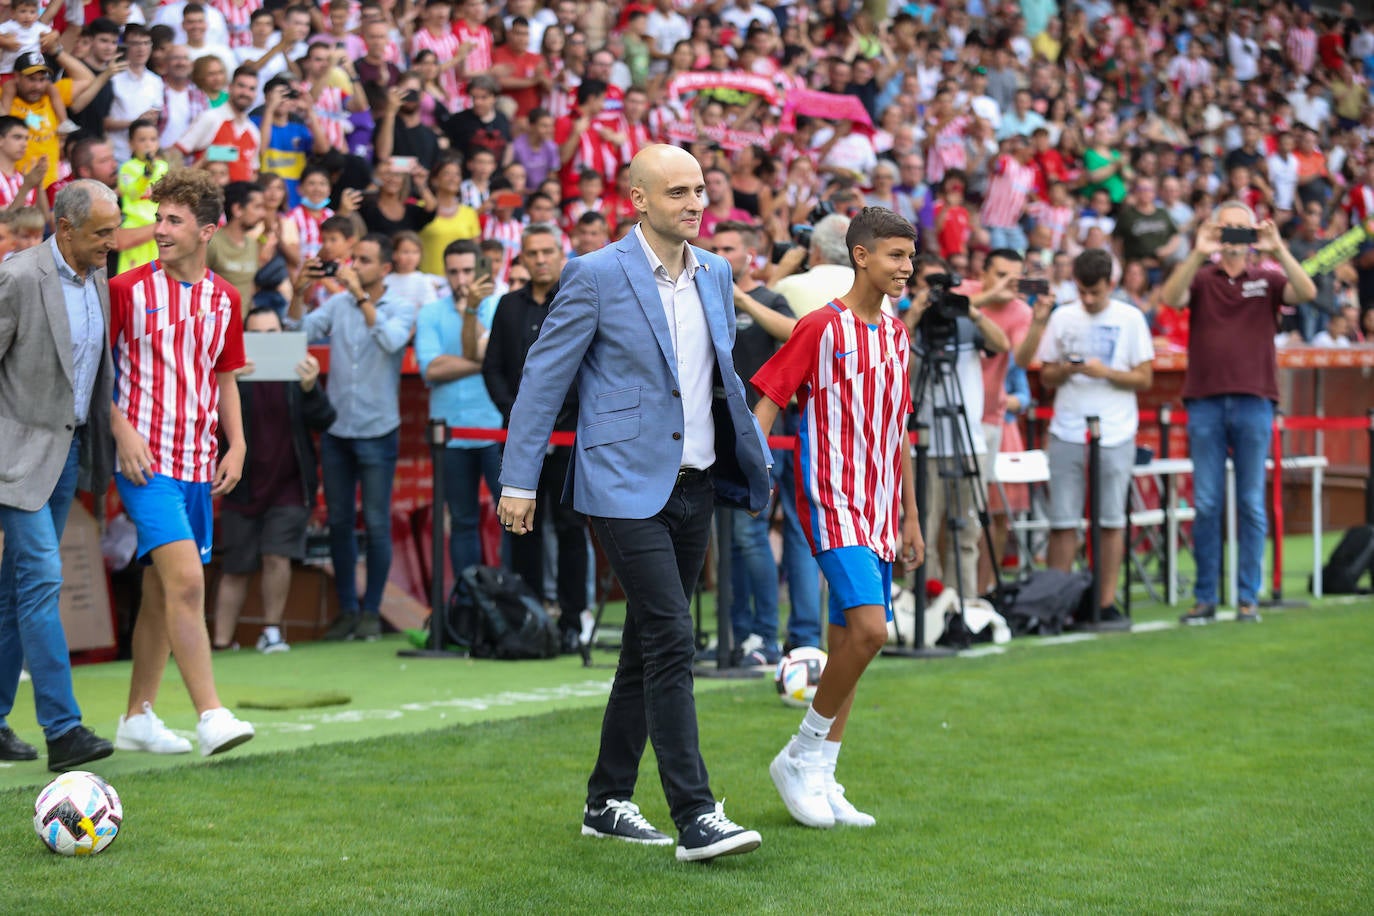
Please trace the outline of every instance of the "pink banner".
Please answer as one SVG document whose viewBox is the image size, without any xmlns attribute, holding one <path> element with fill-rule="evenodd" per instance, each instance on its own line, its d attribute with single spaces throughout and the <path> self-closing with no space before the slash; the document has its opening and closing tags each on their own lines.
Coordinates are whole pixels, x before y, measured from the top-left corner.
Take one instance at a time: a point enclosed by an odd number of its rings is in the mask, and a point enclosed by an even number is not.
<svg viewBox="0 0 1374 916">
<path fill-rule="evenodd" d="M 872 131 L 872 122 L 869 114 L 857 97 L 851 95 L 803 89 L 796 89 L 788 91 L 781 123 L 784 129 L 794 128 L 796 114 L 828 120 L 848 119 L 858 127 Z"/>
</svg>

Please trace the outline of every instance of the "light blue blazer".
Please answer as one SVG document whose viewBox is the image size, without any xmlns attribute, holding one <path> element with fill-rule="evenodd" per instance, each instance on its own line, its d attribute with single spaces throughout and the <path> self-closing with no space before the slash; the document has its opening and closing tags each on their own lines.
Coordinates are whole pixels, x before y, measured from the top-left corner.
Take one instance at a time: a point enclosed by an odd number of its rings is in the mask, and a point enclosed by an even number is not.
<svg viewBox="0 0 1374 916">
<path fill-rule="evenodd" d="M 609 518 L 645 519 L 658 514 L 671 495 L 681 463 L 684 417 L 669 328 L 648 260 L 636 236 L 630 232 L 622 240 L 569 262 L 539 337 L 528 353 L 516 402 L 511 413 L 501 475 L 501 486 L 535 490 L 555 419 L 572 384 L 577 384 L 579 410 L 574 451 L 563 499 L 584 514 Z M 721 257 L 696 248 L 692 249 L 702 266 L 695 278 L 716 358 L 716 384 L 713 402 L 716 461 L 710 472 L 719 504 L 758 512 L 767 506 L 770 489 L 767 443 L 746 403 L 744 389 L 732 362 L 735 326 L 731 270 Z"/>
</svg>

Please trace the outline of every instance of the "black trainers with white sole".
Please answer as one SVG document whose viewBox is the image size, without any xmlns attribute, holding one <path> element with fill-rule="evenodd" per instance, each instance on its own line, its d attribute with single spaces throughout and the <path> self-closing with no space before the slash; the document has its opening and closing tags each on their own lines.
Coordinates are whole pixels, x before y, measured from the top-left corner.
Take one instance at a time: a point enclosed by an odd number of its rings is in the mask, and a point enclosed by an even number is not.
<svg viewBox="0 0 1374 916">
<path fill-rule="evenodd" d="M 761 846 L 761 835 L 756 831 L 746 829 L 734 823 L 724 814 L 723 803 L 718 802 L 712 810 L 702 813 L 681 830 L 676 851 L 676 859 L 683 862 L 694 861 L 706 861 L 722 856 L 751 852 Z"/>
<path fill-rule="evenodd" d="M 673 844 L 672 838 L 658 830 L 641 814 L 637 805 L 629 801 L 609 800 L 599 812 L 593 812 L 591 808 L 584 806 L 584 818 L 581 830 L 582 835 L 603 838 L 612 838 L 633 843 L 661 846 Z"/>
</svg>

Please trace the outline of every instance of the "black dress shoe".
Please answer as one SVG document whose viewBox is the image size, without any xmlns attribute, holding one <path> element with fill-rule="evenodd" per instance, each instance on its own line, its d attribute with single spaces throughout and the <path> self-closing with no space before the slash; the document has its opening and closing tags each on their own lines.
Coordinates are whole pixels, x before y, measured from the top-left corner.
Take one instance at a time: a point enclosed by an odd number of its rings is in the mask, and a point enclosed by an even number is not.
<svg viewBox="0 0 1374 916">
<path fill-rule="evenodd" d="M 21 761 L 36 760 L 38 756 L 37 748 L 23 741 L 8 727 L 0 728 L 0 760 L 11 761 Z"/>
<path fill-rule="evenodd" d="M 48 760 L 49 771 L 60 772 L 78 767 L 83 764 L 110 756 L 114 749 L 111 742 L 96 735 L 84 726 L 78 725 L 60 737 L 47 742 Z"/>
</svg>

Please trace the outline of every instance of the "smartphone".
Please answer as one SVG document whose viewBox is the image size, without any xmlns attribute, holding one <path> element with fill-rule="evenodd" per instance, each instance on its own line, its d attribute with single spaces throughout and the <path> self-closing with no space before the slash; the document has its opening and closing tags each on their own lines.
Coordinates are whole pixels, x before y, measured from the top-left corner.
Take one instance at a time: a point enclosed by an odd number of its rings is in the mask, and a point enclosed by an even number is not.
<svg viewBox="0 0 1374 916">
<path fill-rule="evenodd" d="M 211 162 L 220 162 L 233 163 L 238 161 L 240 152 L 238 146 L 228 145 L 212 144 L 208 149 L 206 153 L 206 159 Z"/>
<path fill-rule="evenodd" d="M 409 104 L 414 104 L 420 102 L 420 94 L 418 90 L 411 89 L 405 92 L 402 97 L 402 102 Z"/>
<path fill-rule="evenodd" d="M 285 98 L 293 100 L 298 99 L 301 95 L 300 91 L 294 88 L 288 87 L 285 93 Z"/>
<path fill-rule="evenodd" d="M 1018 280 L 1017 287 L 1018 294 L 1022 296 L 1037 295 L 1046 295 L 1049 291 L 1049 281 L 1045 278 L 1022 278 Z"/>
<path fill-rule="evenodd" d="M 127 48 L 123 44 L 119 44 L 115 58 L 116 61 L 125 61 L 127 58 Z"/>
<path fill-rule="evenodd" d="M 337 261 L 326 261 L 321 263 L 321 275 L 324 277 L 335 277 L 340 266 Z"/>
<path fill-rule="evenodd" d="M 1068 354 L 1066 358 L 1068 363 L 1072 365 L 1080 365 L 1084 364 L 1084 358 L 1078 354 Z"/>
<path fill-rule="evenodd" d="M 479 252 L 476 259 L 475 274 L 475 278 L 486 277 L 492 276 L 492 269 L 490 259 L 485 255 Z"/>
<path fill-rule="evenodd" d="M 1257 240 L 1257 230 L 1253 228 L 1229 227 L 1223 227 L 1221 233 L 1221 242 L 1225 244 L 1254 244 Z"/>
</svg>

